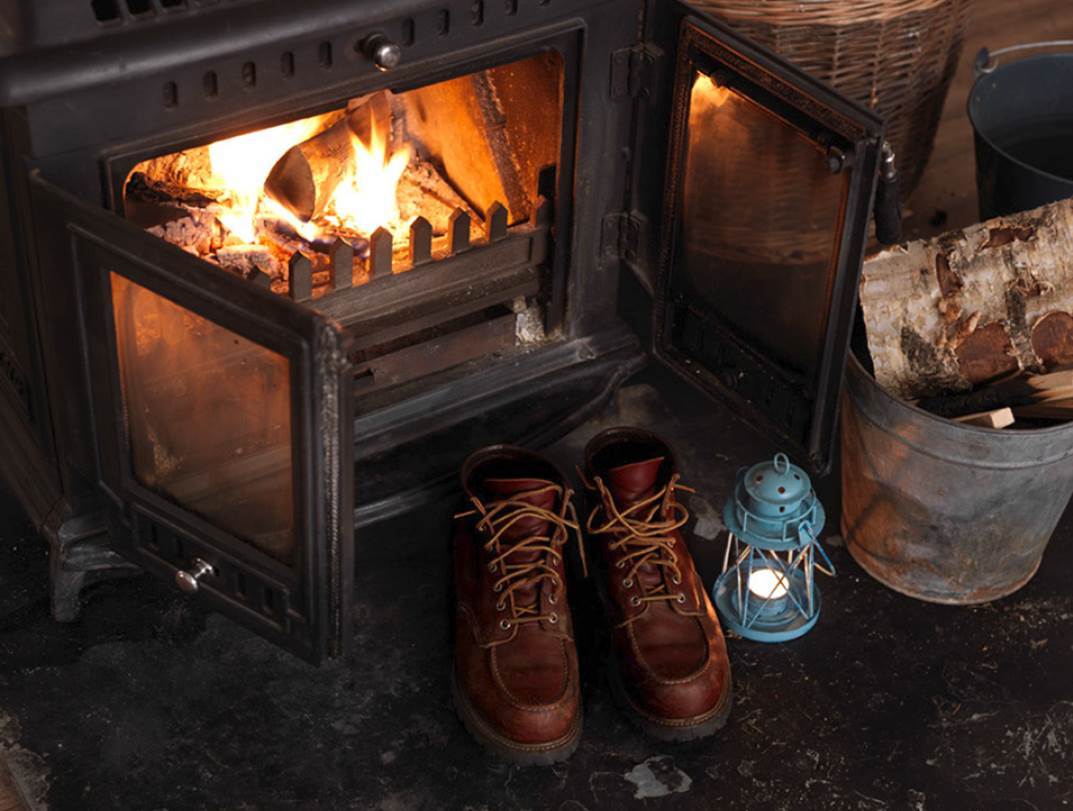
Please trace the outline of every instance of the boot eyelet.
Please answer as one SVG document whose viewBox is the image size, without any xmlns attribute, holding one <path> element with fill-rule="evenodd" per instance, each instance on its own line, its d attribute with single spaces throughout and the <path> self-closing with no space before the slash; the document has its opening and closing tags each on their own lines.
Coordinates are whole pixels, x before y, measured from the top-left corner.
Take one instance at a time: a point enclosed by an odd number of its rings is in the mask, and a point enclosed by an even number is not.
<svg viewBox="0 0 1073 811">
<path fill-rule="evenodd" d="M 616 569 L 620 570 L 624 568 L 625 564 L 625 560 L 621 560 L 616 563 Z"/>
<path fill-rule="evenodd" d="M 626 578 L 621 581 L 624 588 L 631 588 L 633 585 L 633 580 L 630 578 Z"/>
<path fill-rule="evenodd" d="M 558 621 L 558 616 L 556 612 L 552 612 L 548 617 L 548 622 L 551 624 L 556 624 Z"/>
<path fill-rule="evenodd" d="M 501 629 L 505 630 L 509 630 L 512 626 L 509 621 L 504 619 L 505 620 L 501 620 L 499 624 Z"/>
<path fill-rule="evenodd" d="M 641 598 L 635 595 L 631 597 L 629 602 L 631 606 L 635 607 L 639 607 L 642 603 Z"/>
<path fill-rule="evenodd" d="M 676 598 L 677 602 L 681 604 L 686 602 L 686 595 L 683 593 L 679 593 Z"/>
<path fill-rule="evenodd" d="M 558 599 L 556 595 L 552 594 L 548 596 L 548 603 L 551 605 L 556 605 L 558 601 Z"/>
<path fill-rule="evenodd" d="M 500 602 L 496 604 L 496 610 L 500 612 L 505 610 L 506 607 L 504 602 Z"/>
<path fill-rule="evenodd" d="M 679 575 L 675 574 L 676 575 L 672 575 L 671 580 L 673 584 L 678 585 L 682 583 L 682 579 Z"/>
<path fill-rule="evenodd" d="M 502 583 L 498 583 L 494 585 L 493 590 L 495 593 L 499 593 L 502 591 L 503 587 Z"/>
<path fill-rule="evenodd" d="M 496 565 L 494 562 L 490 562 L 488 566 L 488 571 L 494 573 L 496 569 Z"/>
</svg>

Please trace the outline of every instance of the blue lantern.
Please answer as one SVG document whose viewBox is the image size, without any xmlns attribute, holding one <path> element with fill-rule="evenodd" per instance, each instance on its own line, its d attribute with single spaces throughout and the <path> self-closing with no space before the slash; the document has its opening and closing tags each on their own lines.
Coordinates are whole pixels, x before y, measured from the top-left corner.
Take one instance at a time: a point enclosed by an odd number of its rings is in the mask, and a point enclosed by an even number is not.
<svg viewBox="0 0 1073 811">
<path fill-rule="evenodd" d="M 782 642 L 804 635 L 816 624 L 820 610 L 820 593 L 814 582 L 818 570 L 833 576 L 835 568 L 817 540 L 825 522 L 825 513 L 805 472 L 791 463 L 785 454 L 779 453 L 773 459 L 739 471 L 733 493 L 725 505 L 723 518 L 729 533 L 722 573 L 713 587 L 713 597 L 717 610 L 728 628 L 748 639 L 764 642 Z"/>
</svg>

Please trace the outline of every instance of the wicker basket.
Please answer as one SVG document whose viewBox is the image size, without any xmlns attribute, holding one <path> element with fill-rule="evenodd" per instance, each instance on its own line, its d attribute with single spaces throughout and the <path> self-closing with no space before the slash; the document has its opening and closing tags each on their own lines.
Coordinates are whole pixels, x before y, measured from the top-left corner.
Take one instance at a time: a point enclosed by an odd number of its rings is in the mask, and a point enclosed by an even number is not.
<svg viewBox="0 0 1073 811">
<path fill-rule="evenodd" d="M 808 73 L 829 83 L 843 94 L 874 109 L 887 120 L 887 137 L 896 151 L 903 201 L 918 184 L 931 151 L 946 94 L 958 63 L 970 0 L 694 0 L 695 5 L 713 14 L 738 32 L 786 57 Z"/>
</svg>

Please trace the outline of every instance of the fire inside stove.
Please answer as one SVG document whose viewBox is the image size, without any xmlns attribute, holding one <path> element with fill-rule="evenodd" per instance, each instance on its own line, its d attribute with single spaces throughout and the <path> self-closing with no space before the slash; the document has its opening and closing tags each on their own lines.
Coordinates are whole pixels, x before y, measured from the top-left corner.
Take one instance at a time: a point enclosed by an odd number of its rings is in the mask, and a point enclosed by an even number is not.
<svg viewBox="0 0 1073 811">
<path fill-rule="evenodd" d="M 411 395 L 413 390 L 545 340 L 554 270 L 547 265 L 551 200 L 559 165 L 563 118 L 562 60 L 556 53 L 547 54 L 404 92 L 383 91 L 349 100 L 338 109 L 143 161 L 128 174 L 124 189 L 124 215 L 145 229 L 228 272 L 314 307 L 348 331 L 358 410 L 370 411 Z M 115 273 L 111 289 L 131 470 L 137 482 L 277 559 L 292 561 L 295 551 L 292 367 L 288 358 Z"/>
<path fill-rule="evenodd" d="M 125 215 L 160 237 L 224 269 L 298 299 L 320 297 L 331 290 L 364 284 L 377 276 L 409 270 L 423 262 L 448 257 L 510 227 L 532 220 L 540 201 L 541 172 L 554 174 L 558 160 L 561 119 L 561 63 L 556 54 L 543 55 L 402 93 L 382 91 L 348 100 L 345 107 L 148 160 L 135 166 L 124 185 Z"/>
</svg>

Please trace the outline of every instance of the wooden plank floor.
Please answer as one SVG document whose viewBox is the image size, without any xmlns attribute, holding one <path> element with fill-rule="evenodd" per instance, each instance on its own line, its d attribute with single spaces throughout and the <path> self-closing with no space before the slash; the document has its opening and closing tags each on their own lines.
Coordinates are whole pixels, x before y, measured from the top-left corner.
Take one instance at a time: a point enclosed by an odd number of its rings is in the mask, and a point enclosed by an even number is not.
<svg viewBox="0 0 1073 811">
<path fill-rule="evenodd" d="M 966 113 L 966 102 L 974 78 L 972 66 L 977 52 L 982 46 L 994 50 L 1011 45 L 1059 39 L 1073 39 L 1073 6 L 1066 0 L 976 0 L 971 13 L 962 56 L 945 105 L 933 153 L 920 184 L 909 201 L 909 217 L 906 223 L 906 238 L 934 235 L 953 228 L 960 228 L 978 221 L 972 129 Z M 945 221 L 938 215 L 945 211 Z"/>
</svg>

